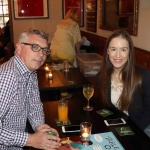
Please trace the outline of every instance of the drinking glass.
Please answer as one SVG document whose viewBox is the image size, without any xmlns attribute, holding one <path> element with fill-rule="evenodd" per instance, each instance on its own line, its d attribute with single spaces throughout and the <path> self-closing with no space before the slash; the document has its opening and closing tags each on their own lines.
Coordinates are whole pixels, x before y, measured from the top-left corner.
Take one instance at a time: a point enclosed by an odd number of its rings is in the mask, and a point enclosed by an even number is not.
<svg viewBox="0 0 150 150">
<path fill-rule="evenodd" d="M 69 70 L 69 60 L 65 59 L 63 62 L 64 67 L 63 71 L 64 69 L 64 72 L 68 72 Z"/>
<path fill-rule="evenodd" d="M 89 106 L 89 101 L 91 97 L 92 97 L 94 93 L 94 89 L 93 85 L 87 84 L 88 85 L 84 85 L 83 88 L 83 93 L 85 97 L 86 98 L 88 103 L 87 102 L 87 106 L 83 107 L 84 110 L 89 111 L 93 110 L 93 107 Z"/>
<path fill-rule="evenodd" d="M 68 100 L 59 100 L 58 103 L 58 119 L 61 123 L 66 124 L 68 120 Z"/>
<path fill-rule="evenodd" d="M 88 122 L 83 122 L 80 124 L 81 138 L 82 142 L 83 140 L 83 145 L 89 145 L 90 137 L 92 128 L 92 124 Z"/>
</svg>

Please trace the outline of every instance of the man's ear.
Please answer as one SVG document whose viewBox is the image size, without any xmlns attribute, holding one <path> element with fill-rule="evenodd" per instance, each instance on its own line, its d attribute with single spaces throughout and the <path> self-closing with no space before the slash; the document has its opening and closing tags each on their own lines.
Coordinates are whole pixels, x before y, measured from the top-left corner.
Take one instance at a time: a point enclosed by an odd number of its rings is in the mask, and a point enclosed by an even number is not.
<svg viewBox="0 0 150 150">
<path fill-rule="evenodd" d="M 21 51 L 21 43 L 19 41 L 16 45 L 16 53 L 19 55 Z"/>
</svg>

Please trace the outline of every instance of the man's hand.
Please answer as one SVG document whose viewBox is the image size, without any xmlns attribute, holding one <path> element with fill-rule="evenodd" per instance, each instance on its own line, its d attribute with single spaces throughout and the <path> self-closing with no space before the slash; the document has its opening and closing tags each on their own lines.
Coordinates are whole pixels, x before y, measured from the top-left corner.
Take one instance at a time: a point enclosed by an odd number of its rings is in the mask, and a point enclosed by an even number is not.
<svg viewBox="0 0 150 150">
<path fill-rule="evenodd" d="M 59 136 L 58 132 L 56 132 L 58 131 L 52 128 L 48 125 L 47 124 L 43 124 L 41 125 L 40 125 L 36 127 L 36 132 L 41 131 L 39 130 L 47 129 L 57 134 L 57 136 Z"/>
<path fill-rule="evenodd" d="M 46 134 L 46 132 L 50 131 L 54 132 L 58 134 L 56 130 L 51 128 L 52 129 L 47 130 L 49 129 L 42 129 L 37 132 L 33 134 L 29 134 L 28 136 L 28 140 L 27 141 L 26 146 L 31 146 L 35 148 L 49 150 L 53 150 L 57 149 L 61 146 L 60 142 L 59 144 L 60 138 L 56 136 Z"/>
<path fill-rule="evenodd" d="M 51 127 L 50 126 L 46 124 L 43 124 L 36 127 L 36 132 L 37 132 L 43 129 L 50 129 Z"/>
</svg>

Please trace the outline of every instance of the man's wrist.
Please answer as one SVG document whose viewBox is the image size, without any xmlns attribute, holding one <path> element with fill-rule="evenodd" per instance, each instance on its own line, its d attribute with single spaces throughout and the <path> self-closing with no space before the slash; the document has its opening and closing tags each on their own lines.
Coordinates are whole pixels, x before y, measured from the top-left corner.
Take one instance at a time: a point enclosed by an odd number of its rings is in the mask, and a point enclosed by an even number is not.
<svg viewBox="0 0 150 150">
<path fill-rule="evenodd" d="M 28 134 L 28 138 L 25 146 L 32 146 L 32 134 Z"/>
</svg>

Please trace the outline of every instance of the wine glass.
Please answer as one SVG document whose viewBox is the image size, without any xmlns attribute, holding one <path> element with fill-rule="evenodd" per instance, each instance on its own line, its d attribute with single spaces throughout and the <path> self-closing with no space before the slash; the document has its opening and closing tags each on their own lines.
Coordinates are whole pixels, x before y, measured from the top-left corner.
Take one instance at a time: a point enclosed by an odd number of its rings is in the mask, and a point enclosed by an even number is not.
<svg viewBox="0 0 150 150">
<path fill-rule="evenodd" d="M 89 101 L 91 97 L 92 97 L 94 93 L 94 89 L 93 85 L 89 84 L 85 85 L 83 87 L 83 93 L 85 97 L 86 98 L 88 103 L 87 106 L 83 107 L 84 110 L 89 111 L 93 110 L 93 107 L 89 106 Z"/>
</svg>

